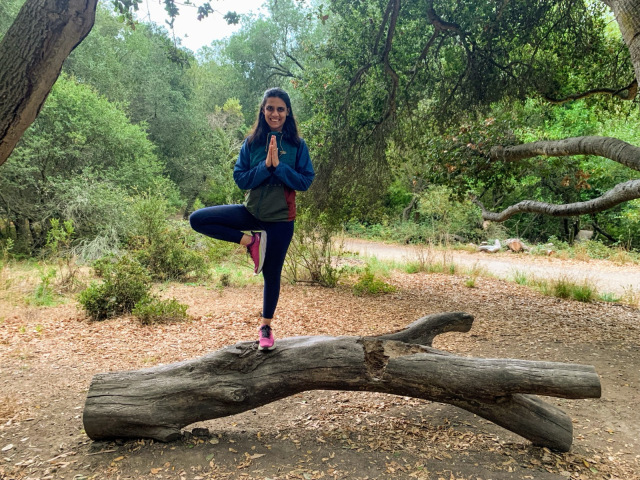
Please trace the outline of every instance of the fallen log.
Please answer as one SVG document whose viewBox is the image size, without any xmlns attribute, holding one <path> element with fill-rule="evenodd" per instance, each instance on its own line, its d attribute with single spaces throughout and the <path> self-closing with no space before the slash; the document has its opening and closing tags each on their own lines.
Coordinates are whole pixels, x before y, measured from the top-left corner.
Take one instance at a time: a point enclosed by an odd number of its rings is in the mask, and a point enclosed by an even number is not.
<svg viewBox="0 0 640 480">
<path fill-rule="evenodd" d="M 420 319 L 401 331 L 374 337 L 345 336 L 341 337 L 315 336 L 279 339 L 277 349 L 267 353 L 258 351 L 255 342 L 243 342 L 222 349 L 197 359 L 135 371 L 102 373 L 94 376 L 87 395 L 83 417 L 85 431 L 92 440 L 120 438 L 150 438 L 168 442 L 180 437 L 182 428 L 195 422 L 237 414 L 304 391 L 321 389 L 382 392 L 451 404 L 472 412 L 526 438 L 536 445 L 568 452 L 573 440 L 572 420 L 561 410 L 540 400 L 535 394 L 566 398 L 599 398 L 601 393 L 600 379 L 592 366 L 507 359 L 488 359 L 461 357 L 431 347 L 434 337 L 445 332 L 468 332 L 474 317 L 465 313 L 456 312 L 431 315 Z"/>
</svg>

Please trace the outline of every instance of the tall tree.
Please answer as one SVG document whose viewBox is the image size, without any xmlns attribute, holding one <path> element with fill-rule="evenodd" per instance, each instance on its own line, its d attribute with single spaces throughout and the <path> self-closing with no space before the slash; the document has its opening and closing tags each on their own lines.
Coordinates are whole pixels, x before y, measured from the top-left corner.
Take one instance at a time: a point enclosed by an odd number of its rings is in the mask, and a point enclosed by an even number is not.
<svg viewBox="0 0 640 480">
<path fill-rule="evenodd" d="M 314 98 L 319 106 L 318 113 L 329 111 L 325 127 L 333 130 L 323 169 L 331 175 L 320 175 L 330 184 L 337 171 L 347 170 L 346 180 L 357 170 L 367 174 L 377 164 L 383 173 L 386 167 L 384 152 L 398 119 L 421 108 L 441 127 L 457 123 L 471 111 L 499 100 L 541 96 L 553 102 L 599 93 L 627 100 L 635 98 L 640 60 L 637 54 L 640 12 L 638 0 L 608 1 L 624 39 L 617 44 L 605 35 L 607 19 L 604 3 L 570 0 L 532 2 L 448 2 L 433 0 L 381 0 L 377 2 L 352 2 L 333 0 L 331 14 L 336 17 L 335 27 L 324 54 L 333 60 L 333 67 L 315 85 Z M 564 141 L 568 149 L 549 143 L 543 151 L 538 143 L 528 150 L 528 155 L 556 155 L 599 154 L 632 168 L 637 168 L 636 163 L 620 155 L 622 149 L 636 159 L 634 147 L 620 143 L 612 149 L 612 140 L 600 138 Z M 640 196 L 639 184 L 633 180 L 619 186 L 601 198 L 579 206 L 546 206 L 537 210 L 548 214 L 573 215 L 582 212 L 594 212 Z M 482 151 L 474 143 L 460 159 L 480 168 L 510 169 L 503 164 L 525 157 L 511 154 L 510 146 Z M 349 187 L 346 198 L 354 198 Z"/>
<path fill-rule="evenodd" d="M 39 117 L 27 131 L 14 151 L 10 162 L 3 166 L 0 178 L 0 216 L 16 225 L 18 241 L 22 251 L 29 252 L 32 247 L 41 247 L 46 235 L 49 218 L 63 217 L 74 220 L 79 237 L 95 234 L 107 223 L 118 223 L 119 219 L 104 209 L 112 195 L 106 193 L 110 190 L 118 193 L 117 203 L 122 204 L 127 191 L 157 189 L 157 183 L 163 180 L 163 167 L 158 161 L 145 131 L 137 125 L 132 125 L 126 115 L 117 106 L 98 95 L 88 86 L 80 84 L 63 74 L 56 83 Z M 102 200 L 91 194 L 97 190 L 102 193 Z"/>
<path fill-rule="evenodd" d="M 0 43 L 0 165 L 4 163 L 15 147 L 19 139 L 35 119 L 52 87 L 59 75 L 64 61 L 72 50 L 85 38 L 94 24 L 97 0 L 71 0 L 63 2 L 55 0 L 27 0 Z"/>
</svg>

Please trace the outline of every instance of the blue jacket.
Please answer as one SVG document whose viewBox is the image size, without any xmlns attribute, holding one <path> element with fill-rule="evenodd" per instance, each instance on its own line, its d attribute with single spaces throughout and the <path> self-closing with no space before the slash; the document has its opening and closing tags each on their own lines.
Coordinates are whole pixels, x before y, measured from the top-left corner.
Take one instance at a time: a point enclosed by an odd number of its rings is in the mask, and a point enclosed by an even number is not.
<svg viewBox="0 0 640 480">
<path fill-rule="evenodd" d="M 296 215 L 296 205 L 295 201 L 296 191 L 305 191 L 310 187 L 315 175 L 306 143 L 302 139 L 297 147 L 283 140 L 281 132 L 272 132 L 268 135 L 266 145 L 259 145 L 255 142 L 251 145 L 245 140 L 234 168 L 233 178 L 238 186 L 244 190 L 248 190 L 244 203 L 250 213 L 260 220 L 265 221 L 292 221 Z M 268 145 L 272 135 L 276 135 L 276 142 L 278 146 L 279 162 L 278 167 L 267 167 L 265 163 Z"/>
</svg>

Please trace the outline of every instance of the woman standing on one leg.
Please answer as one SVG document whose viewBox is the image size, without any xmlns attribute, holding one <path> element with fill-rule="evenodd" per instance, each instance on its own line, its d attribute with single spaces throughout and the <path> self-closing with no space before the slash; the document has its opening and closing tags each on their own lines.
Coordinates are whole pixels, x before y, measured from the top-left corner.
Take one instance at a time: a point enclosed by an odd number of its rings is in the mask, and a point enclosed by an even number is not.
<svg viewBox="0 0 640 480">
<path fill-rule="evenodd" d="M 292 239 L 296 212 L 295 196 L 297 191 L 305 191 L 310 187 L 315 175 L 305 141 L 300 138 L 288 95 L 283 89 L 273 88 L 265 92 L 254 127 L 244 142 L 234 169 L 234 179 L 240 188 L 248 191 L 244 204 L 208 207 L 196 211 L 189 218 L 193 229 L 208 236 L 246 246 L 255 266 L 254 274 L 263 273 L 264 283 L 262 319 L 259 329 L 259 350 L 272 350 L 275 346 L 271 323 L 278 302 L 280 290 L 280 278 L 287 250 Z"/>
</svg>

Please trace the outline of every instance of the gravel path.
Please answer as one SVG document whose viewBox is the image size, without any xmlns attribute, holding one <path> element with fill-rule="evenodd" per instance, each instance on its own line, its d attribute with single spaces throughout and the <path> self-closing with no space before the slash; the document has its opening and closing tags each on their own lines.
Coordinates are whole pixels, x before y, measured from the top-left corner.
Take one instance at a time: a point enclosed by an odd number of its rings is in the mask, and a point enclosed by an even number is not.
<svg viewBox="0 0 640 480">
<path fill-rule="evenodd" d="M 480 268 L 499 278 L 513 280 L 515 274 L 520 273 L 539 278 L 556 279 L 564 277 L 575 282 L 589 281 L 601 293 L 610 293 L 618 296 L 634 294 L 640 294 L 640 265 L 630 264 L 618 265 L 610 261 L 598 260 L 582 261 L 536 256 L 525 254 L 502 253 L 494 254 L 479 252 L 456 251 L 452 250 L 444 252 L 426 249 L 415 246 L 410 246 L 380 243 L 357 239 L 345 239 L 344 249 L 364 257 L 370 256 L 383 260 L 408 261 L 424 258 L 429 258 L 434 261 L 440 261 L 444 259 L 446 263 L 453 263 L 465 269 Z"/>
</svg>

